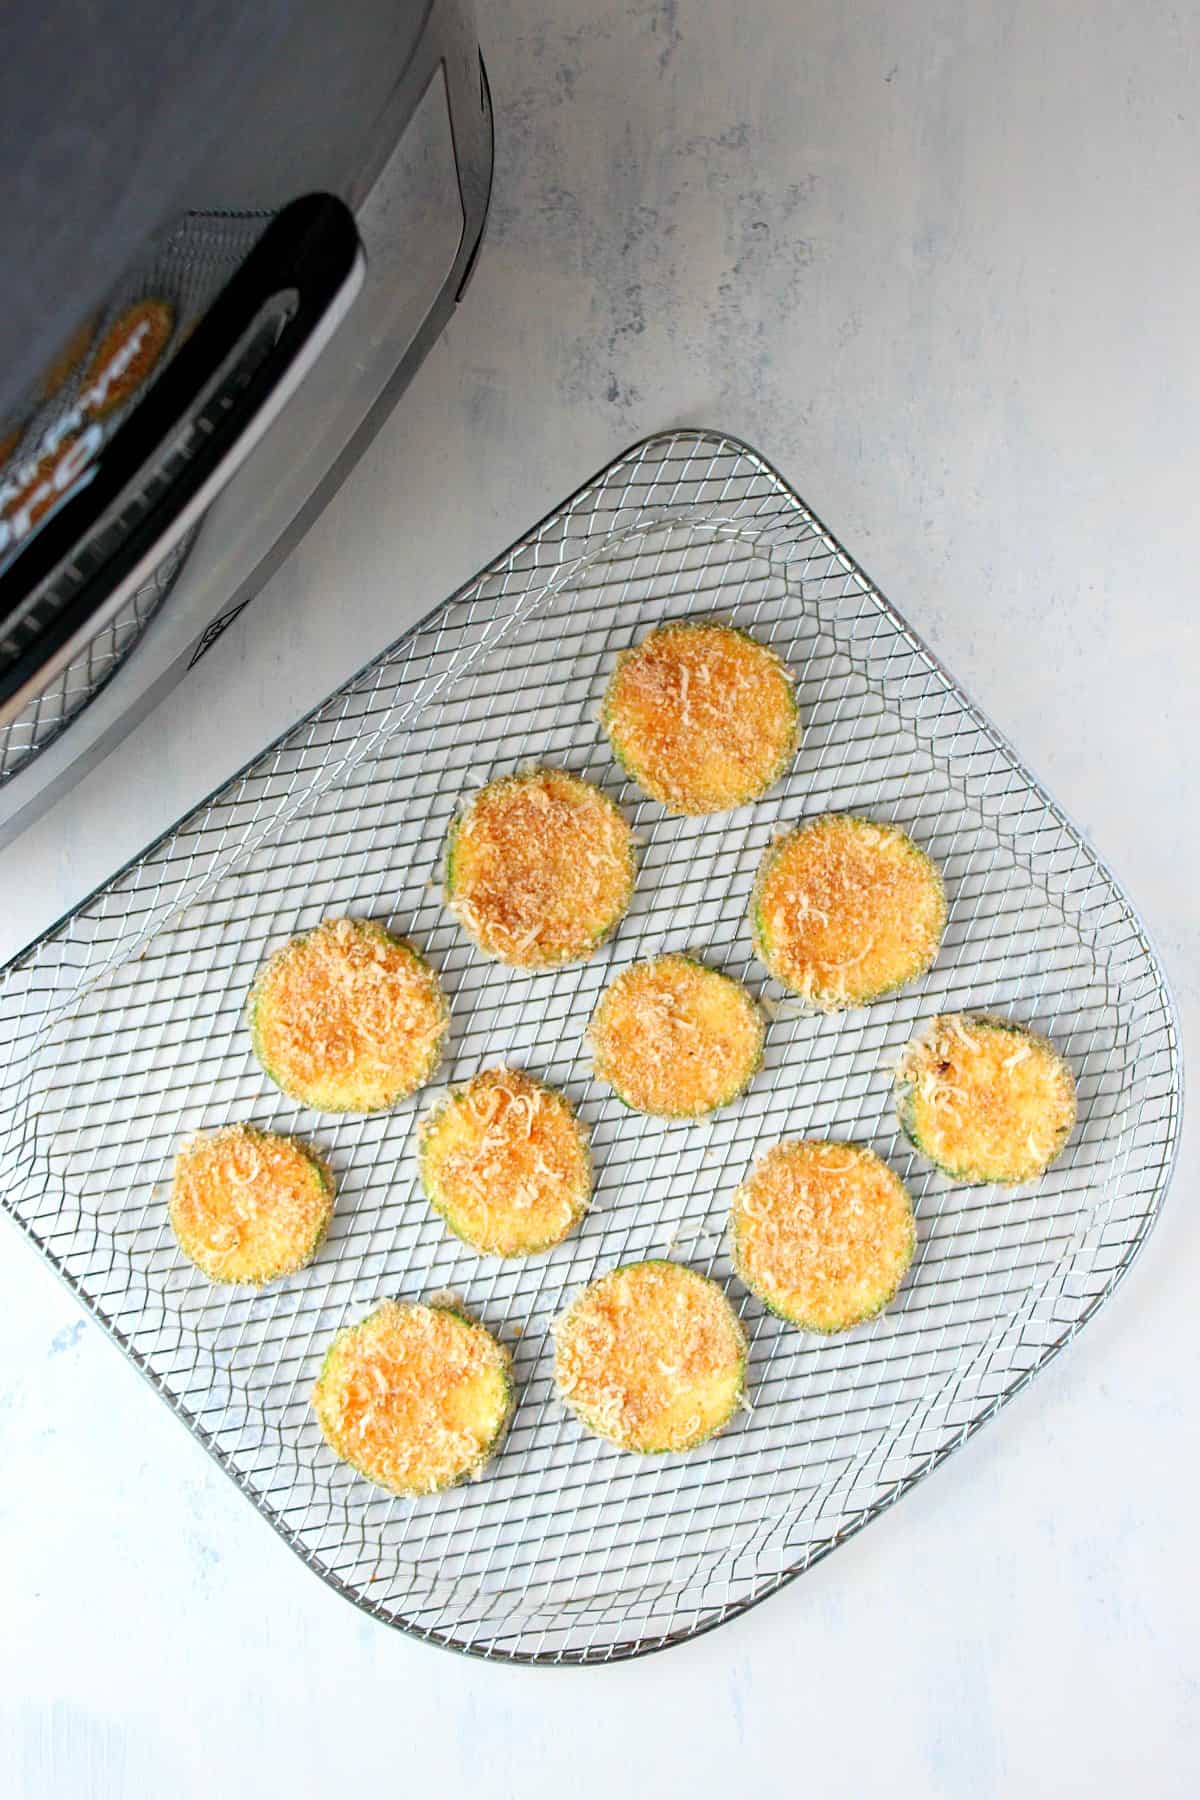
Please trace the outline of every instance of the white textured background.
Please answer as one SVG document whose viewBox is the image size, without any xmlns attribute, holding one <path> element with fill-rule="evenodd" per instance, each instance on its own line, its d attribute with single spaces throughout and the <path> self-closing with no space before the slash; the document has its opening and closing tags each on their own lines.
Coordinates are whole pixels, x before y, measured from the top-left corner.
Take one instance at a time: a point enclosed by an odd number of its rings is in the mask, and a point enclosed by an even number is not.
<svg viewBox="0 0 1200 1800">
<path fill-rule="evenodd" d="M 381 437 L 303 548 L 176 696 L 104 769 L 0 859 L 0 951 L 9 954 L 627 442 L 671 423 L 717 424 L 754 441 L 827 519 L 1087 830 L 1149 918 L 1195 1041 L 1200 984 L 1196 760 L 1200 21 L 1192 6 L 1033 0 L 488 0 L 480 14 L 498 115 L 496 187 L 486 249 L 462 309 Z M 1194 1796 L 1200 1764 L 1196 1494 L 1200 1485 L 1195 1131 L 1162 1224 L 1112 1308 L 1003 1417 L 869 1532 L 748 1617 L 663 1657 L 604 1671 L 522 1671 L 453 1659 L 370 1623 L 301 1568 L 12 1231 L 0 1233 L 0 1790 L 15 1800 L 200 1800 L 450 1788 L 483 1797 L 715 1793 L 742 1781 L 823 1796 Z"/>
</svg>

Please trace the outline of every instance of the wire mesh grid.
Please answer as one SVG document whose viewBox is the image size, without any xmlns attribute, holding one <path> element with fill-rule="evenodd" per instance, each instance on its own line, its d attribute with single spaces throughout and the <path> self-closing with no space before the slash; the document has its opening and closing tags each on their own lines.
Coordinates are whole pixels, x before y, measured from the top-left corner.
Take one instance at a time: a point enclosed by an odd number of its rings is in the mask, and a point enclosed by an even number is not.
<svg viewBox="0 0 1200 1800">
<path fill-rule="evenodd" d="M 10 965 L 0 1007 L 7 1075 L 0 1112 L 4 1204 L 262 1512 L 313 1569 L 374 1615 L 437 1642 L 484 1655 L 545 1662 L 605 1661 L 661 1647 L 725 1620 L 811 1565 L 925 1475 L 1072 1337 L 1119 1280 L 1152 1224 L 1171 1169 L 1181 1104 L 1176 1034 L 1169 992 L 1137 916 L 1093 853 L 833 538 L 757 454 L 728 438 L 693 431 L 649 439 L 619 460 Z M 448 1235 L 419 1196 L 412 1135 L 430 1091 L 385 1117 L 336 1120 L 307 1113 L 273 1090 L 252 1061 L 242 1008 L 253 974 L 272 947 L 331 912 L 384 919 L 419 943 L 443 974 L 454 1018 L 444 1081 L 508 1059 L 564 1089 L 592 1130 L 596 1199 L 578 1234 L 548 1255 L 517 1263 L 480 1258 Z M 483 1479 L 436 1498 L 396 1501 L 336 1464 L 321 1442 L 307 1399 L 329 1338 L 384 1295 L 412 1298 L 450 1288 L 514 1350 L 519 1400 L 506 1446 Z M 641 845 L 637 896 L 617 937 L 591 963 L 548 973 L 520 974 L 479 958 L 441 904 L 439 858 L 454 809 L 481 781 L 535 761 L 568 766 L 605 787 L 631 818 Z M 887 1001 L 832 1017 L 808 1013 L 765 978 L 751 957 L 745 911 L 758 858 L 780 825 L 835 808 L 899 821 L 942 865 L 951 908 L 943 951 L 928 977 Z M 615 655 L 666 616 L 728 617 L 775 645 L 795 673 L 806 736 L 790 775 L 760 803 L 717 818 L 679 821 L 639 796 L 611 760 L 595 716 Z M 616 1263 L 658 1253 L 682 1259 L 725 1285 L 748 1328 L 750 1406 L 724 1434 L 685 1458 L 632 1458 L 586 1435 L 552 1395 L 548 1324 L 581 1284 Z M 920 1242 L 912 1273 L 889 1312 L 841 1339 L 817 1341 L 774 1320 L 732 1277 L 724 1228 L 732 1190 L 759 1149 L 782 1136 L 818 1133 L 872 1144 L 911 1186 Z M 913 1029 L 936 1011 L 986 1005 L 1049 1032 L 1073 1064 L 1080 1120 L 1062 1161 L 1038 1184 L 1011 1191 L 957 1188 L 909 1152 L 891 1113 L 891 1068 Z M 772 1014 L 763 1070 L 739 1105 L 699 1124 L 629 1114 L 591 1075 L 582 1034 L 606 981 L 634 959 L 686 947 L 750 982 Z M 302 1134 L 327 1151 L 341 1184 L 333 1229 L 312 1268 L 260 1294 L 212 1287 L 175 1252 L 164 1207 L 173 1154 L 184 1134 L 236 1118 Z"/>
</svg>

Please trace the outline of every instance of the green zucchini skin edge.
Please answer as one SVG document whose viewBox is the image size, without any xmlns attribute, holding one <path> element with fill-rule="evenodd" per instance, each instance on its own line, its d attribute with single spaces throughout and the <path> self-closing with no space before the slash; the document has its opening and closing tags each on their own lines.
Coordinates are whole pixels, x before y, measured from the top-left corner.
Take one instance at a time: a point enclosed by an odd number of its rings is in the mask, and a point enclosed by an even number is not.
<svg viewBox="0 0 1200 1800">
<path fill-rule="evenodd" d="M 481 1256 L 492 1256 L 504 1261 L 519 1262 L 528 1257 L 547 1253 L 557 1247 L 576 1227 L 587 1210 L 594 1185 L 594 1161 L 587 1135 L 573 1107 L 566 1101 L 585 1166 L 585 1192 L 567 1232 L 550 1240 L 519 1251 L 505 1253 L 481 1249 L 455 1225 L 450 1210 L 440 1196 L 427 1167 L 428 1140 L 451 1106 L 460 1100 L 466 1087 L 453 1087 L 431 1111 L 421 1125 L 418 1140 L 418 1175 L 424 1195 L 429 1205 L 456 1239 Z M 540 1089 L 558 1099 L 566 1100 L 565 1096 L 533 1076 L 525 1076 Z"/>
<path fill-rule="evenodd" d="M 583 1410 L 560 1394 L 560 1398 L 587 1431 L 625 1453 L 657 1457 L 688 1453 L 714 1438 L 726 1427 L 741 1403 L 745 1393 L 749 1346 L 744 1327 L 717 1283 L 711 1282 L 724 1295 L 736 1327 L 740 1344 L 737 1372 L 737 1386 L 733 1401 L 727 1413 L 715 1425 L 681 1445 L 632 1451 L 626 1446 L 618 1443 L 599 1428 Z M 658 1256 L 620 1265 L 586 1285 L 590 1288 L 630 1270 L 646 1266 L 665 1267 L 675 1270 L 682 1269 L 697 1280 L 712 1281 L 686 1265 Z M 561 1317 L 565 1318 L 571 1312 L 569 1306 Z"/>
<path fill-rule="evenodd" d="M 898 1123 L 914 1149 L 942 1174 L 958 1185 L 970 1187 L 991 1186 L 1009 1187 L 1023 1185 L 1026 1180 L 1036 1180 L 1050 1168 L 1065 1148 L 1076 1123 L 1075 1110 L 1065 1129 L 1060 1132 L 1050 1157 L 1036 1174 L 1015 1180 L 1003 1173 L 983 1172 L 976 1169 L 963 1173 L 938 1160 L 922 1139 L 916 1120 L 916 1097 L 914 1084 L 900 1077 L 896 1081 L 895 1104 Z M 959 1015 L 971 1023 L 984 1025 L 1038 1045 L 1049 1053 L 1071 1075 L 1069 1064 L 1049 1039 L 1017 1021 L 985 1012 L 970 1012 Z"/>
<path fill-rule="evenodd" d="M 390 945 L 405 950 L 419 966 L 434 976 L 439 1002 L 440 1033 L 427 1064 L 415 1086 L 376 1107 L 335 1109 L 315 1105 L 307 1096 L 285 1082 L 273 1068 L 263 1050 L 258 1023 L 258 1011 L 262 985 L 278 957 L 294 945 L 304 943 L 312 934 L 312 930 L 296 934 L 270 956 L 257 975 L 247 998 L 246 1015 L 254 1055 L 263 1071 L 280 1091 L 299 1104 L 332 1117 L 364 1117 L 393 1111 L 429 1081 L 442 1059 L 450 1018 L 449 1006 L 434 967 L 411 942 L 392 933 L 373 920 L 355 920 L 356 924 L 369 927 Z"/>
<path fill-rule="evenodd" d="M 763 644 L 745 629 L 716 618 L 698 618 L 670 622 L 675 630 L 718 626 L 772 657 L 788 697 L 792 715 L 792 726 L 788 741 L 771 772 L 762 785 L 733 806 L 719 809 L 724 812 L 737 810 L 738 806 L 750 804 L 765 796 L 784 775 L 794 759 L 803 741 L 802 721 L 794 683 L 786 674 L 782 660 L 771 646 Z M 637 644 L 622 650 L 618 655 L 608 682 L 601 708 L 600 720 L 616 759 L 627 776 L 646 795 L 675 817 L 704 817 L 716 814 L 687 814 L 679 811 L 653 793 L 643 773 L 627 749 L 612 719 L 612 693 L 620 668 L 653 634 L 653 630 Z"/>
<path fill-rule="evenodd" d="M 772 977 L 814 1011 L 823 1012 L 851 1011 L 866 1007 L 897 992 L 928 972 L 933 962 L 923 964 L 897 979 L 848 1004 L 838 1004 L 807 998 L 773 971 L 768 939 L 761 911 L 763 890 L 779 856 L 793 836 L 826 817 L 842 818 L 859 825 L 868 825 L 878 828 L 881 822 L 850 813 L 819 815 L 786 830 L 764 854 L 751 893 L 749 916 L 754 954 Z M 941 872 L 930 856 L 901 827 L 897 827 L 904 835 L 912 852 L 924 863 L 933 880 L 942 904 L 944 934 L 947 909 L 945 886 Z"/>
<path fill-rule="evenodd" d="M 515 1408 L 515 1390 L 511 1354 L 504 1345 L 499 1344 L 507 1360 L 504 1369 L 504 1407 L 496 1430 L 470 1467 L 454 1478 L 418 1494 L 392 1489 L 350 1458 L 342 1457 L 329 1445 L 330 1453 L 374 1487 L 395 1497 L 421 1498 L 449 1491 L 479 1477 L 495 1458 L 511 1421 Z M 316 1385 L 323 1381 L 342 1342 L 367 1324 L 374 1315 L 376 1308 L 361 1320 L 343 1327 L 336 1333 L 323 1358 Z M 423 1303 L 455 1319 L 467 1329 L 486 1329 L 459 1305 L 438 1301 Z M 489 1334 L 498 1345 L 500 1340 Z"/>
</svg>

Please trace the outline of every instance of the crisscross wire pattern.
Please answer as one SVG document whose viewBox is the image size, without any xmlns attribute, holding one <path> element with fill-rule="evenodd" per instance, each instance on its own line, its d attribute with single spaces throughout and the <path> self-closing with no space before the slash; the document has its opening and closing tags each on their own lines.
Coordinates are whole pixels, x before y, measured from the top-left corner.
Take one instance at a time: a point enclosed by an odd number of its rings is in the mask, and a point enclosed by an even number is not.
<svg viewBox="0 0 1200 1800">
<path fill-rule="evenodd" d="M 550 1662 L 605 1661 L 662 1647 L 728 1618 L 808 1567 L 902 1495 L 1015 1393 L 1096 1312 L 1141 1246 L 1163 1197 L 1179 1132 L 1180 1074 L 1172 1002 L 1139 918 L 1092 851 L 827 530 L 756 454 L 734 440 L 687 431 L 637 445 L 9 966 L 0 1003 L 5 1078 L 0 1106 L 3 1203 L 210 1451 L 309 1566 L 375 1616 L 437 1642 L 487 1656 Z M 507 1059 L 566 1090 L 593 1133 L 596 1201 L 577 1235 L 548 1255 L 517 1263 L 475 1257 L 428 1212 L 415 1178 L 414 1129 L 431 1091 L 384 1117 L 332 1120 L 307 1113 L 276 1093 L 252 1061 L 242 1007 L 256 968 L 275 945 L 331 912 L 378 917 L 412 938 L 439 967 L 452 1004 L 452 1043 L 439 1083 Z M 514 1350 L 519 1401 L 507 1444 L 483 1480 L 412 1504 L 391 1498 L 333 1462 L 307 1402 L 330 1337 L 386 1294 L 412 1298 L 451 1288 Z M 602 785 L 633 820 L 642 859 L 635 901 L 617 937 L 586 965 L 531 976 L 482 960 L 443 908 L 439 859 L 453 811 L 482 781 L 536 761 L 570 767 Z M 899 821 L 943 867 L 951 909 L 944 947 L 929 977 L 865 1010 L 814 1016 L 770 984 L 750 954 L 746 908 L 758 860 L 779 827 L 828 809 Z M 792 771 L 763 801 L 719 818 L 677 821 L 638 794 L 611 759 L 596 713 L 615 655 L 666 616 L 727 617 L 776 646 L 795 674 L 806 736 Z M 687 1458 L 632 1458 L 585 1435 L 552 1394 L 549 1323 L 580 1285 L 619 1261 L 673 1255 L 723 1283 L 751 1340 L 748 1409 L 724 1434 Z M 816 1133 L 872 1144 L 910 1185 L 918 1216 L 918 1258 L 893 1308 L 843 1339 L 817 1341 L 774 1320 L 732 1277 L 725 1228 L 732 1190 L 759 1150 L 781 1137 Z M 892 1068 L 911 1032 L 936 1011 L 980 1007 L 1003 1011 L 1051 1035 L 1076 1071 L 1080 1121 L 1062 1161 L 1039 1183 L 1010 1191 L 956 1188 L 911 1152 L 893 1120 Z M 690 949 L 750 983 L 772 1015 L 763 1070 L 739 1105 L 699 1124 L 632 1116 L 591 1074 L 583 1032 L 606 981 L 630 962 L 665 949 Z M 328 1153 L 341 1184 L 334 1226 L 314 1266 L 258 1294 L 211 1287 L 174 1250 L 164 1206 L 174 1153 L 184 1134 L 237 1118 L 304 1135 Z"/>
</svg>

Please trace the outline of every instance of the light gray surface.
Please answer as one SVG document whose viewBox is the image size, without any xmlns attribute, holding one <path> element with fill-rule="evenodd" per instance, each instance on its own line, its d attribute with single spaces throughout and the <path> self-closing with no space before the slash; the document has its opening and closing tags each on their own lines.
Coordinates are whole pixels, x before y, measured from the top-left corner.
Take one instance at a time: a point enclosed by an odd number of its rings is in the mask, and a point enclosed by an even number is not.
<svg viewBox="0 0 1200 1800">
<path fill-rule="evenodd" d="M 599 0 L 499 0 L 483 25 L 499 119 L 497 183 L 489 241 L 465 306 L 371 453 L 298 556 L 128 748 L 0 861 L 3 945 L 10 952 L 634 436 L 679 421 L 717 424 L 755 441 L 838 531 L 1109 857 L 1151 923 L 1193 1035 L 1200 989 L 1195 818 L 1197 360 L 1200 24 L 1191 12 L 1088 5 L 693 4 L 625 9 Z M 1190 1795 L 1200 1748 L 1200 1693 L 1195 1666 L 1197 1427 L 1195 1131 L 1160 1228 L 1111 1310 L 1003 1418 L 863 1537 L 747 1618 L 663 1658 L 608 1671 L 522 1672 L 455 1661 L 381 1630 L 303 1571 L 12 1233 L 0 1238 L 1 1769 L 6 1796 L 315 1795 L 370 1781 L 452 1783 L 480 1795 L 715 1792 L 746 1776 L 836 1795 Z"/>
</svg>

